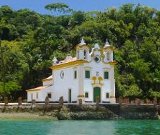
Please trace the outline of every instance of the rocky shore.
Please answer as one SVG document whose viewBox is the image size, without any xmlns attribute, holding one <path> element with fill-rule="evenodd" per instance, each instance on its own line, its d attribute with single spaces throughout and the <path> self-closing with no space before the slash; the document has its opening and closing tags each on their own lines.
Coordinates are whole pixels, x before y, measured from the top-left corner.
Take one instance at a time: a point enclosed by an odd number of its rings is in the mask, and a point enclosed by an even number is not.
<svg viewBox="0 0 160 135">
<path fill-rule="evenodd" d="M 8 119 L 13 120 L 11 119 L 16 120 L 56 120 L 54 117 L 46 115 L 41 115 L 38 113 L 34 113 L 22 112 L 16 113 L 18 112 L 12 112 L 8 113 L 0 113 L 0 120 L 6 119 L 4 120 Z"/>
<path fill-rule="evenodd" d="M 34 120 L 38 119 L 59 120 L 103 120 L 132 119 L 159 119 L 160 111 L 160 107 L 158 104 L 157 106 L 151 105 L 130 105 L 108 104 L 98 105 L 100 106 L 92 105 L 82 105 L 80 106 L 75 104 L 69 105 L 65 105 L 61 106 L 57 104 L 48 105 L 47 107 L 41 104 L 42 105 L 37 104 L 36 106 L 23 106 L 19 107 L 15 106 L 1 106 L 0 109 L 0 119 L 23 119 Z"/>
</svg>

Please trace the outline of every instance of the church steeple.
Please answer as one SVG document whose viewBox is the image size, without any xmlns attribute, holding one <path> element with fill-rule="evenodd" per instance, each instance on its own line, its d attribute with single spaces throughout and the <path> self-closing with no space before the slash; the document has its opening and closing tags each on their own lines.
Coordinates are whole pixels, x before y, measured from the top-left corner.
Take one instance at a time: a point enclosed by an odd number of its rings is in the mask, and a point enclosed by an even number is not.
<svg viewBox="0 0 160 135">
<path fill-rule="evenodd" d="M 54 65 L 57 64 L 57 60 L 58 61 L 56 57 L 54 57 L 52 61 L 53 66 Z"/>
<path fill-rule="evenodd" d="M 114 61 L 113 60 L 113 48 L 109 43 L 107 39 L 106 38 L 106 42 L 103 48 L 104 60 L 105 63 L 110 62 Z"/>
<path fill-rule="evenodd" d="M 110 45 L 108 41 L 108 40 L 107 38 L 104 46 L 104 48 L 106 48 L 110 47 Z"/>
<path fill-rule="evenodd" d="M 80 42 L 77 46 L 76 48 L 76 52 L 77 56 L 76 54 L 77 58 L 78 59 L 88 60 L 89 56 L 89 48 L 86 44 L 83 38 L 82 38 Z"/>
<path fill-rule="evenodd" d="M 85 40 L 84 42 L 83 36 L 79 45 L 86 45 Z"/>
</svg>

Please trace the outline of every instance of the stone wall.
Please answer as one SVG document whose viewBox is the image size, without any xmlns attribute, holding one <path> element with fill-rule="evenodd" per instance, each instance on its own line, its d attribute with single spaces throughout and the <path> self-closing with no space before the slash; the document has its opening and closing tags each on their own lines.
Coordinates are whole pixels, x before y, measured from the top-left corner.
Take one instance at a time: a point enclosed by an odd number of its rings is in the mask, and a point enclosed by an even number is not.
<svg viewBox="0 0 160 135">
<path fill-rule="evenodd" d="M 88 105 L 68 104 L 62 104 L 64 105 L 56 104 L 52 104 L 50 103 L 46 105 L 47 104 L 39 104 L 35 103 L 34 105 L 32 104 L 27 104 L 29 103 L 20 105 L 16 104 L 6 104 L 8 105 L 1 104 L 0 107 L 0 112 L 6 113 L 19 112 L 30 112 L 31 114 L 35 112 L 41 114 L 39 115 L 44 115 L 48 114 L 61 120 L 69 119 L 80 120 L 97 119 L 101 120 L 116 119 L 158 119 L 158 118 L 160 114 L 160 105 L 130 105 L 120 104 L 122 105 L 116 104 L 101 104 L 95 105 L 88 104 Z"/>
<path fill-rule="evenodd" d="M 160 110 L 160 106 L 148 105 L 121 105 L 120 108 L 120 114 L 119 116 L 126 119 L 158 119 L 158 117 L 159 113 L 158 113 Z"/>
</svg>

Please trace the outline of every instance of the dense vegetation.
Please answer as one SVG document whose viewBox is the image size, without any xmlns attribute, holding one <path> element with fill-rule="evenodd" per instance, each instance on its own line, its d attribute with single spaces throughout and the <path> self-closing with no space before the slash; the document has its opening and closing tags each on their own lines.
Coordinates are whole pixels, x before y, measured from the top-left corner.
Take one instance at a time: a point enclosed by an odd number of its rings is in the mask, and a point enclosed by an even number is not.
<svg viewBox="0 0 160 135">
<path fill-rule="evenodd" d="M 25 90 L 29 88 L 37 86 L 41 84 L 41 80 L 51 74 L 49 67 L 51 65 L 51 61 L 54 56 L 58 56 L 58 59 L 63 59 L 68 53 L 75 54 L 75 46 L 80 40 L 82 36 L 90 46 L 97 42 L 103 47 L 106 37 L 112 45 L 116 47 L 115 55 L 115 59 L 118 63 L 116 67 L 116 86 L 117 96 L 130 97 L 152 98 L 155 97 L 160 98 L 160 11 L 145 6 L 128 4 L 124 5 L 118 9 L 112 8 L 102 12 L 96 11 L 90 12 L 74 11 L 64 4 L 57 3 L 55 4 L 50 4 L 45 7 L 46 9 L 51 11 L 53 15 L 44 15 L 25 9 L 16 11 L 7 6 L 0 6 L 0 36 L 1 40 L 0 47 L 0 94 L 3 96 L 7 96 L 11 95 L 16 98 L 20 95 L 26 96 Z"/>
</svg>

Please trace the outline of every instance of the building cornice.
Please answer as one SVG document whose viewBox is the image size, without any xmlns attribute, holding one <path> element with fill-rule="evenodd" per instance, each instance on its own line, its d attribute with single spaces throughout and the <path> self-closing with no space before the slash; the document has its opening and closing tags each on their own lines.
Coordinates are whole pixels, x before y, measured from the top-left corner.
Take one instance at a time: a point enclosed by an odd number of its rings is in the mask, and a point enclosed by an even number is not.
<svg viewBox="0 0 160 135">
<path fill-rule="evenodd" d="M 103 48 L 103 51 L 110 50 L 114 51 L 115 49 L 116 51 L 116 48 L 112 46 L 108 46 L 108 47 Z"/>
<path fill-rule="evenodd" d="M 51 66 L 50 68 L 53 70 L 56 70 L 70 67 L 79 65 L 84 64 L 89 62 L 85 60 L 74 60 L 76 61 L 72 61 L 65 63 L 63 63 Z"/>
<path fill-rule="evenodd" d="M 113 65 L 113 66 L 117 64 L 117 62 L 115 61 L 110 61 L 112 62 L 108 62 L 108 64 Z"/>
<path fill-rule="evenodd" d="M 89 48 L 86 44 L 82 45 L 78 45 L 80 44 L 76 45 L 76 50 L 79 50 L 84 49 L 89 50 Z"/>
<path fill-rule="evenodd" d="M 43 89 L 47 88 L 49 86 L 38 86 L 40 87 L 32 88 L 25 91 L 30 92 L 41 91 Z"/>
<path fill-rule="evenodd" d="M 49 79 L 45 78 L 47 79 L 42 79 L 43 82 L 54 80 L 51 78 Z"/>
</svg>

